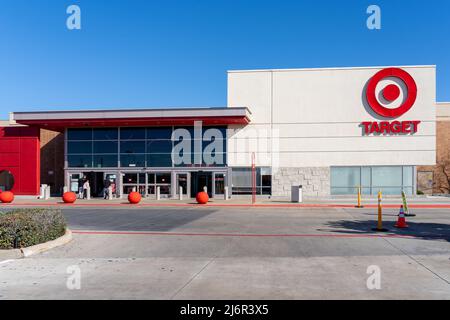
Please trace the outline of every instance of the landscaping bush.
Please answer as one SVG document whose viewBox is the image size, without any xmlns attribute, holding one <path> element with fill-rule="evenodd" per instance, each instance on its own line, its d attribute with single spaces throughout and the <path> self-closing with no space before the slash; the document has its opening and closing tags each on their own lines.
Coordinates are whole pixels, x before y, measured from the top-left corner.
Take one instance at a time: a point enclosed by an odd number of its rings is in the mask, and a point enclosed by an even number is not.
<svg viewBox="0 0 450 320">
<path fill-rule="evenodd" d="M 65 234 L 66 227 L 66 223 L 60 209 L 28 208 L 18 209 L 5 212 L 0 212 L 0 249 L 7 249 L 27 247 L 53 240 Z"/>
</svg>

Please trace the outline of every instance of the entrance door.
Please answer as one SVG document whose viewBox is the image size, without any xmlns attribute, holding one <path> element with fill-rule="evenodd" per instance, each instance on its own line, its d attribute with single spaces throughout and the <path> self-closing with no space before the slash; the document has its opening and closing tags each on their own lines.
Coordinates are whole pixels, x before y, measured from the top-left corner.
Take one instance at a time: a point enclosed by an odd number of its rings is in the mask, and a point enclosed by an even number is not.
<svg viewBox="0 0 450 320">
<path fill-rule="evenodd" d="M 123 194 L 128 194 L 132 192 L 138 192 L 143 196 L 145 196 L 146 192 L 146 173 L 128 172 L 123 174 L 122 180 L 123 190 Z"/>
<path fill-rule="evenodd" d="M 205 186 L 207 188 L 207 192 L 210 197 L 212 196 L 212 173 L 210 172 L 192 172 L 191 175 L 191 197 L 194 199 L 198 192 L 203 191 Z"/>
<path fill-rule="evenodd" d="M 83 174 L 89 182 L 90 189 L 91 193 L 91 197 L 101 197 L 102 195 L 103 190 L 104 186 L 104 173 L 102 172 L 96 172 L 90 171 L 92 172 L 84 172 Z"/>
<path fill-rule="evenodd" d="M 176 188 L 175 192 L 178 196 L 179 192 L 179 188 L 182 187 L 183 193 L 183 195 L 188 195 L 188 173 L 177 173 L 176 176 Z"/>
<path fill-rule="evenodd" d="M 112 193 L 113 197 L 117 197 L 118 196 L 117 192 L 118 192 L 117 186 L 118 180 L 118 174 L 116 173 L 105 173 L 104 176 L 104 181 L 108 180 L 110 181 L 110 185 L 112 189 Z"/>
<path fill-rule="evenodd" d="M 154 172 L 156 173 L 149 172 L 151 173 L 147 173 L 147 195 L 151 196 L 156 195 L 156 191 L 159 186 L 160 193 L 161 198 L 167 198 L 170 196 L 171 192 L 171 173 L 169 172 Z"/>
<path fill-rule="evenodd" d="M 226 183 L 225 178 L 226 177 L 224 173 L 214 173 L 214 196 L 219 195 L 224 195 L 225 191 L 225 187 Z"/>
</svg>

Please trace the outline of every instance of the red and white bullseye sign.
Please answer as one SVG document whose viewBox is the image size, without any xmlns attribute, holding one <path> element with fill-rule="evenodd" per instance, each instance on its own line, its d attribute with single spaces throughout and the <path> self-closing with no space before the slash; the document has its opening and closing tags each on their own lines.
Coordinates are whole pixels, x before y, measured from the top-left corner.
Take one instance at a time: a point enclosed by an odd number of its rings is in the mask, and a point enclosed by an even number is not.
<svg viewBox="0 0 450 320">
<path fill-rule="evenodd" d="M 417 86 L 410 74 L 403 70 L 398 68 L 386 68 L 375 74 L 370 80 L 367 86 L 366 95 L 367 101 L 370 106 L 378 115 L 389 118 L 395 118 L 400 116 L 407 112 L 415 103 L 417 95 Z M 399 107 L 391 109 L 382 105 L 376 96 L 377 85 L 383 80 L 388 78 L 395 78 L 400 80 L 406 85 L 406 92 L 403 93 L 405 97 L 403 102 Z M 384 99 L 389 103 L 394 101 L 400 97 L 400 87 L 396 84 L 388 84 L 381 92 Z"/>
<path fill-rule="evenodd" d="M 369 80 L 366 91 L 366 96 L 367 102 L 374 112 L 383 117 L 388 118 L 396 118 L 401 116 L 411 109 L 415 102 L 417 97 L 417 86 L 414 80 L 410 74 L 403 70 L 398 68 L 387 68 L 378 72 Z M 366 135 L 371 134 L 413 134 L 417 132 L 420 121 L 395 121 L 391 122 L 387 121 L 379 122 L 362 122 L 362 126 Z M 383 80 L 394 80 L 401 80 L 405 87 L 402 91 L 398 81 L 394 81 L 396 84 L 389 84 L 382 88 L 377 99 L 377 88 Z M 399 99 L 403 90 L 403 98 L 401 103 L 398 107 L 392 108 L 386 107 Z M 384 105 L 380 103 L 379 99 L 384 100 Z"/>
</svg>

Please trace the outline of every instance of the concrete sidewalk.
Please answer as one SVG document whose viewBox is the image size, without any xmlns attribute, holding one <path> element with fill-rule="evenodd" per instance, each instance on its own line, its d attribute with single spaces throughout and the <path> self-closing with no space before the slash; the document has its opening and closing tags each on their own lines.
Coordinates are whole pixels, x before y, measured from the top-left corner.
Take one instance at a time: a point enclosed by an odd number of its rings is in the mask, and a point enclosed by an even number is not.
<svg viewBox="0 0 450 320">
<path fill-rule="evenodd" d="M 294 207 L 320 207 L 343 208 L 353 208 L 357 203 L 356 196 L 342 197 L 337 197 L 324 198 L 306 199 L 301 203 L 292 203 L 289 198 L 258 198 L 255 204 L 251 204 L 251 197 L 244 198 L 238 197 L 227 200 L 215 198 L 210 199 L 206 206 L 231 207 L 245 207 L 250 206 L 274 208 L 275 207 L 285 208 Z M 130 206 L 126 198 L 120 199 L 105 200 L 100 198 L 93 198 L 89 200 L 83 199 L 77 199 L 74 204 L 65 204 L 60 197 L 56 197 L 45 200 L 17 197 L 12 204 L 0 204 L 0 208 L 4 207 L 27 206 L 58 206 L 97 207 L 105 207 Z M 450 208 L 450 197 L 432 196 L 426 197 L 422 196 L 407 198 L 408 204 L 411 208 Z M 189 198 L 184 200 L 172 199 L 164 199 L 158 200 L 150 198 L 143 198 L 138 205 L 132 205 L 137 207 L 144 206 L 164 207 L 169 206 L 199 206 L 194 199 Z M 382 201 L 383 206 L 387 208 L 398 208 L 402 203 L 401 197 L 385 196 Z M 368 207 L 376 207 L 378 201 L 376 197 L 373 196 L 362 199 L 362 205 Z"/>
</svg>

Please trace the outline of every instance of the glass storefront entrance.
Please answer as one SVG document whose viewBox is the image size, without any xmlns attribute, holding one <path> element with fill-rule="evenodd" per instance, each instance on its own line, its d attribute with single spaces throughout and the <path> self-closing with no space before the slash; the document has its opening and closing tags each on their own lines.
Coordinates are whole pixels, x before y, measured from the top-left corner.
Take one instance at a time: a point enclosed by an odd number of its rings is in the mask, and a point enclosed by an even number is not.
<svg viewBox="0 0 450 320">
<path fill-rule="evenodd" d="M 214 194 L 217 195 L 224 195 L 225 191 L 225 182 L 226 174 L 222 173 L 214 173 Z"/>
<path fill-rule="evenodd" d="M 197 193 L 206 189 L 210 197 L 219 196 L 223 196 L 227 180 L 226 178 L 227 174 L 223 169 L 220 171 L 166 171 L 154 172 L 150 171 L 144 172 L 120 171 L 88 171 L 90 172 L 66 170 L 66 174 L 67 184 L 71 191 L 78 193 L 85 180 L 88 180 L 91 190 L 91 197 L 103 197 L 104 187 L 107 179 L 111 185 L 114 198 L 123 197 L 134 191 L 139 193 L 144 197 L 155 198 L 157 188 L 159 187 L 161 198 L 179 197 L 180 186 L 184 196 L 195 198 Z"/>
<path fill-rule="evenodd" d="M 124 194 L 128 194 L 132 192 L 139 192 L 141 195 L 145 196 L 145 188 L 146 184 L 145 177 L 145 173 L 137 173 L 133 172 L 131 173 L 123 173 L 122 176 L 122 193 Z"/>
<path fill-rule="evenodd" d="M 204 191 L 206 190 L 209 196 L 212 197 L 213 193 L 212 192 L 212 177 L 213 173 L 211 172 L 192 172 L 191 175 L 191 197 L 194 198 L 198 192 Z"/>
<path fill-rule="evenodd" d="M 160 194 L 163 197 L 169 197 L 171 193 L 171 173 L 169 172 L 158 172 L 156 173 L 149 173 L 148 176 L 149 180 L 148 191 L 148 195 L 156 195 L 156 191 L 159 186 Z"/>
<path fill-rule="evenodd" d="M 89 182 L 89 186 L 91 190 L 90 195 L 92 197 L 103 197 L 105 190 L 105 185 L 109 180 L 109 185 L 111 186 L 112 190 L 113 197 L 117 197 L 118 192 L 117 188 L 118 184 L 118 174 L 109 172 L 68 172 L 67 176 L 68 186 L 68 190 L 79 194 L 83 192 L 83 184 L 87 181 Z"/>
<path fill-rule="evenodd" d="M 184 195 L 194 197 L 200 191 L 206 189 L 210 197 L 224 194 L 228 169 L 226 165 L 226 126 L 209 126 L 201 127 L 187 126 L 183 127 L 173 126 L 162 127 L 122 127 L 100 128 L 68 128 L 65 133 L 66 147 L 65 153 L 66 185 L 76 190 L 81 186 L 78 180 L 85 176 L 89 180 L 92 197 L 102 197 L 104 190 L 105 181 L 114 175 L 116 195 L 122 197 L 134 191 L 138 192 L 145 197 L 155 197 L 158 189 L 162 198 L 177 197 L 181 186 Z M 208 138 L 199 144 L 195 134 Z"/>
<path fill-rule="evenodd" d="M 114 173 L 105 173 L 105 182 L 108 180 L 111 187 L 112 195 L 113 198 L 116 198 L 118 193 L 117 187 L 118 181 L 118 175 Z"/>
<path fill-rule="evenodd" d="M 178 196 L 180 192 L 180 186 L 182 189 L 182 194 L 183 196 L 187 196 L 188 195 L 190 190 L 189 179 L 189 173 L 176 173 L 176 187 L 175 191 Z"/>
<path fill-rule="evenodd" d="M 166 197 L 170 196 L 171 184 L 171 172 L 152 172 L 142 173 L 132 172 L 130 173 L 122 173 L 123 185 L 123 194 L 128 194 L 133 191 L 138 192 L 145 197 L 151 196 L 155 196 L 157 188 L 159 187 L 161 197 Z"/>
</svg>

